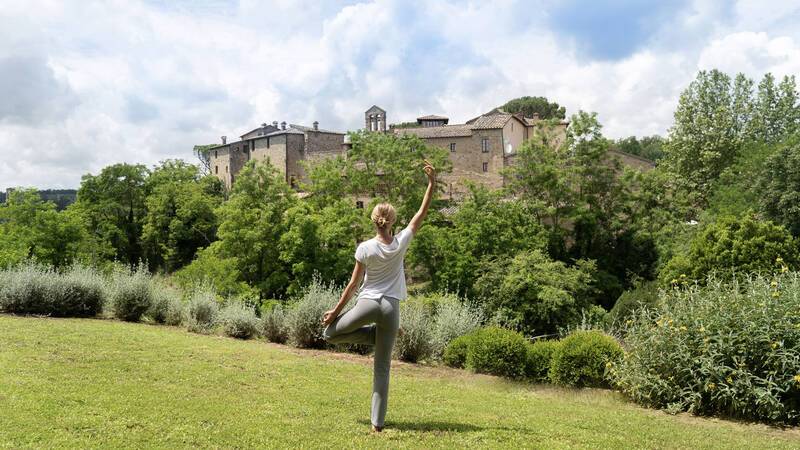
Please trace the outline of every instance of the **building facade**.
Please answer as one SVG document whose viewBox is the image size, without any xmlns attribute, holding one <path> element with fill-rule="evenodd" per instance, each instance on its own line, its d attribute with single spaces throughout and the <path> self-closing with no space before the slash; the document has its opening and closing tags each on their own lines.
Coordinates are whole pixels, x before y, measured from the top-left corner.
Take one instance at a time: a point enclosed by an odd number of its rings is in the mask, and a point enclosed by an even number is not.
<svg viewBox="0 0 800 450">
<path fill-rule="evenodd" d="M 270 125 L 265 123 L 241 136 L 239 141 L 229 143 L 223 135 L 221 145 L 210 148 L 208 157 L 211 173 L 220 179 L 227 189 L 231 189 L 237 175 L 249 160 L 268 161 L 284 176 L 286 182 L 296 188 L 299 182 L 307 178 L 301 162 L 307 160 L 311 161 L 343 154 L 344 133 L 319 129 L 317 121 L 310 127 L 292 124 L 274 122 Z"/>
</svg>

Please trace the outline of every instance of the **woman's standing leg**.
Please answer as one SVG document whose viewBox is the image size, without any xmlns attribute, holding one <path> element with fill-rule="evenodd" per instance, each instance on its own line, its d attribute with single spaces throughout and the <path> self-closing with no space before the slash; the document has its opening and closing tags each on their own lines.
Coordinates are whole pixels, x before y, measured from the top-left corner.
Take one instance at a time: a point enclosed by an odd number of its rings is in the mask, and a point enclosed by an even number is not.
<svg viewBox="0 0 800 450">
<path fill-rule="evenodd" d="M 371 408 L 371 423 L 378 427 L 383 427 L 387 408 L 391 361 L 393 347 L 395 342 L 400 319 L 399 300 L 389 297 L 381 297 L 380 302 L 380 318 L 376 324 L 374 360 L 373 389 Z"/>
</svg>

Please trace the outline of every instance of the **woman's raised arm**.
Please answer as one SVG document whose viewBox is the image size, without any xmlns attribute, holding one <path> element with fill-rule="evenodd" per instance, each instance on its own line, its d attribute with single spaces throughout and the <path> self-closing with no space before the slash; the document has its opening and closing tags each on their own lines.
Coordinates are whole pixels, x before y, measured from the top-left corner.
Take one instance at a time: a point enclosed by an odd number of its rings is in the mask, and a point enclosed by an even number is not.
<svg viewBox="0 0 800 450">
<path fill-rule="evenodd" d="M 421 205 L 418 211 L 411 220 L 408 226 L 415 235 L 417 231 L 421 226 L 423 221 L 427 214 L 427 212 L 431 202 L 435 185 L 435 170 L 428 160 L 424 160 L 425 164 L 423 169 L 428 177 L 428 185 Z"/>
</svg>

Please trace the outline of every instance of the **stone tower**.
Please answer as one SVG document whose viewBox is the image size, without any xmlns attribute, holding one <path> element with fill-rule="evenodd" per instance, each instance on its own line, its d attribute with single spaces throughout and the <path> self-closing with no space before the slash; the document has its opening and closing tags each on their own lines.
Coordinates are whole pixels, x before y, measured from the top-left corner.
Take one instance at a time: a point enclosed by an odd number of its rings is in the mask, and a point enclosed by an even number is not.
<svg viewBox="0 0 800 450">
<path fill-rule="evenodd" d="M 386 132 L 387 128 L 386 115 L 386 111 L 375 105 L 374 105 L 365 112 L 365 129 L 368 131 Z"/>
</svg>

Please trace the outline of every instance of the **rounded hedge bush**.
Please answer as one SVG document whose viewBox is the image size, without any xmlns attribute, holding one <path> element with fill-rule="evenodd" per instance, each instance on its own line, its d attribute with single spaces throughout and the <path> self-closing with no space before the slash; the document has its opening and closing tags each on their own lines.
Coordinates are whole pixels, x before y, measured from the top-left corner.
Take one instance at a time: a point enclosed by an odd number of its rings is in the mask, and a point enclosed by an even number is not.
<svg viewBox="0 0 800 450">
<path fill-rule="evenodd" d="M 466 362 L 467 350 L 474 333 L 470 333 L 453 339 L 447 346 L 443 354 L 443 361 L 447 366 L 457 368 L 464 368 Z"/>
<path fill-rule="evenodd" d="M 527 345 L 527 353 L 526 376 L 529 380 L 540 383 L 549 382 L 549 374 L 554 354 L 557 352 L 561 345 L 560 341 L 554 340 L 539 340 Z"/>
<path fill-rule="evenodd" d="M 622 348 L 614 338 L 599 331 L 578 331 L 564 338 L 553 355 L 550 371 L 550 379 L 556 384 L 579 387 L 609 387 L 610 385 L 606 376 L 608 368 L 621 358 L 623 354 Z"/>
<path fill-rule="evenodd" d="M 492 326 L 478 330 L 468 342 L 465 366 L 476 372 L 515 378 L 521 378 L 525 376 L 527 361 L 527 342 L 521 333 L 502 328 Z"/>
<path fill-rule="evenodd" d="M 118 272 L 113 275 L 111 291 L 111 300 L 112 314 L 117 318 L 126 321 L 137 322 L 151 308 L 153 301 L 153 290 L 151 287 L 151 280 L 150 276 L 144 268 L 140 267 L 133 273 Z"/>
<path fill-rule="evenodd" d="M 249 339 L 257 334 L 259 329 L 259 320 L 255 313 L 254 309 L 240 303 L 231 303 L 223 308 L 220 312 L 218 318 L 218 322 L 222 324 L 225 334 L 231 337 L 242 339 Z"/>
<path fill-rule="evenodd" d="M 193 294 L 186 307 L 186 324 L 189 331 L 202 333 L 206 333 L 211 331 L 216 323 L 218 312 L 218 305 L 215 294 L 211 291 L 207 289 L 200 289 Z"/>
</svg>

